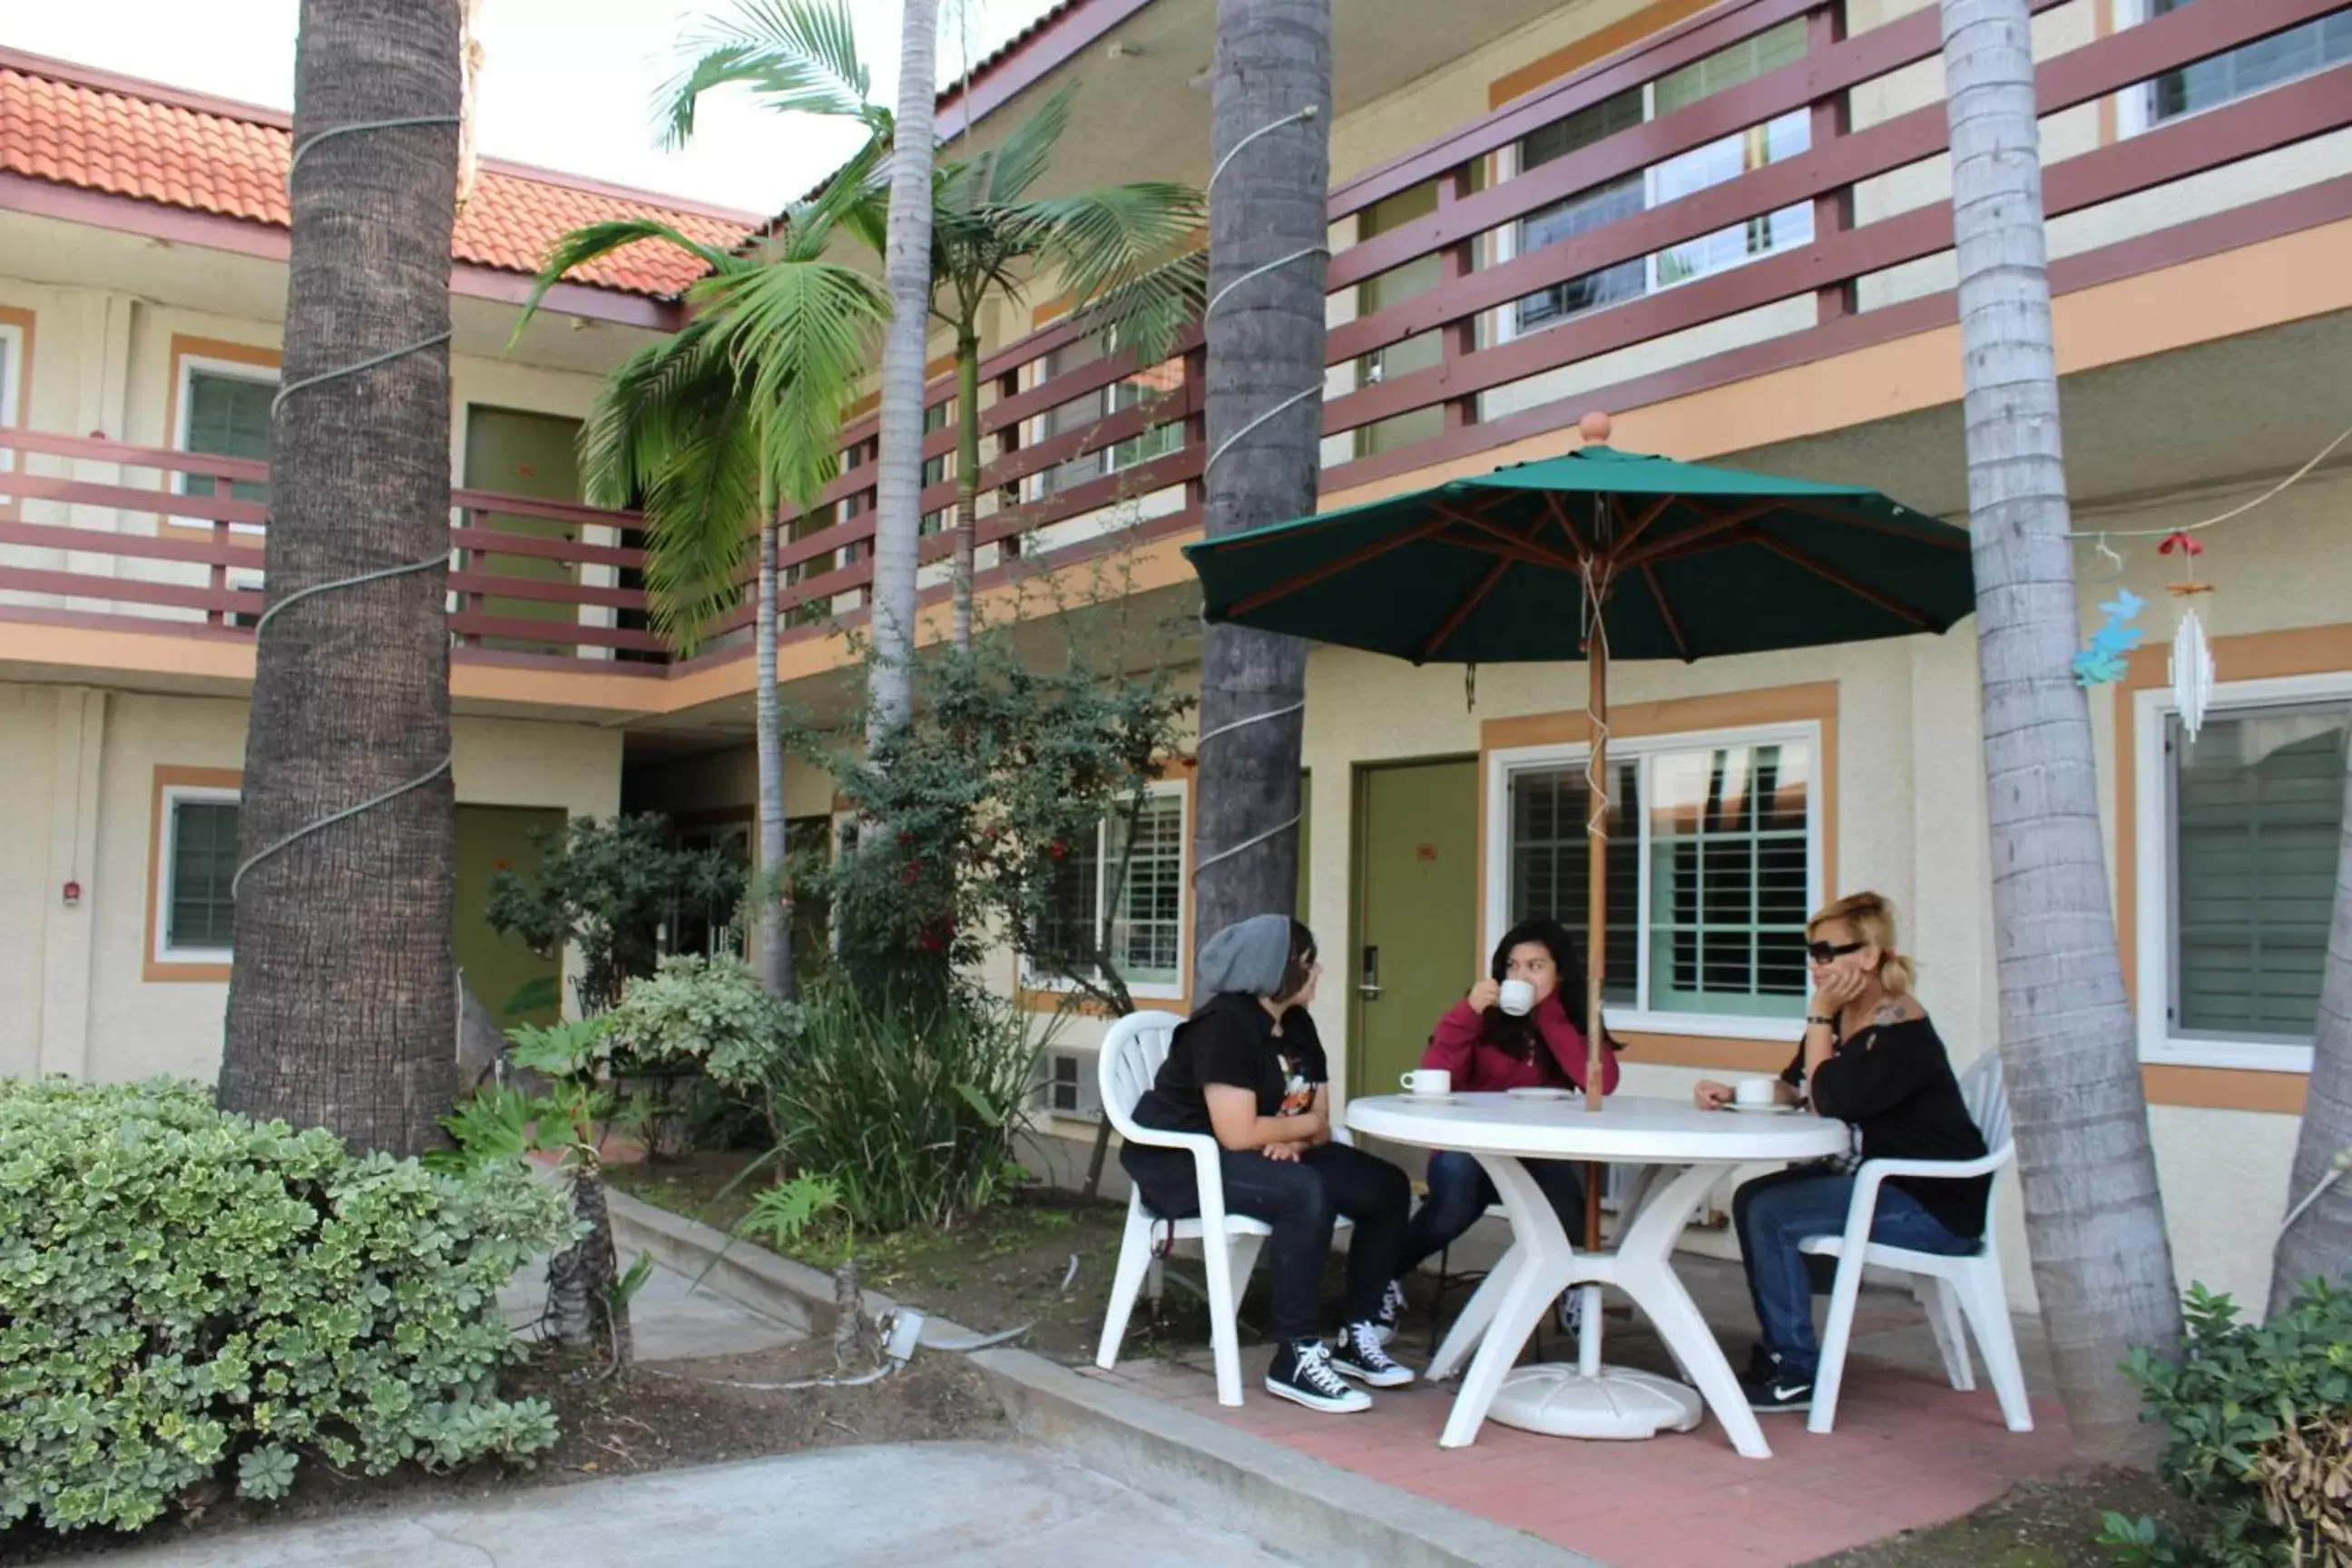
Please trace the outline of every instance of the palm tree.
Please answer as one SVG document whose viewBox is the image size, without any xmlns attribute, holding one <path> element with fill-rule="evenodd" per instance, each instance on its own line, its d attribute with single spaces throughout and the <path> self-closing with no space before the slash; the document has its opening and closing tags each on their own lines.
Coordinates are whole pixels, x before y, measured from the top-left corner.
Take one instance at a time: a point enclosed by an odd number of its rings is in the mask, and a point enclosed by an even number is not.
<svg viewBox="0 0 2352 1568">
<path fill-rule="evenodd" d="M 274 416 L 268 612 L 259 633 L 243 779 L 231 990 L 218 1093 L 225 1109 L 334 1130 L 359 1148 L 415 1154 L 435 1140 L 454 1090 L 454 967 L 449 960 L 455 830 L 445 596 L 448 491 L 448 271 L 457 178 L 461 69 L 457 0 L 303 0 L 298 48 L 283 403 Z"/>
<path fill-rule="evenodd" d="M 2089 1462 L 2148 1462 L 2158 1430 L 2138 1423 L 2137 1394 L 2117 1369 L 2135 1345 L 2168 1352 L 2179 1342 L 2180 1317 L 2106 881 L 2087 703 L 2070 671 L 2078 634 L 2047 277 L 2032 61 L 2027 0 L 1942 0 L 1965 390 L 1964 400 L 2000 997 L 2000 1047 L 2017 1139 L 2033 1274 L 2077 1456 Z"/>
<path fill-rule="evenodd" d="M 623 246 L 651 239 L 691 252 L 710 270 L 688 295 L 697 313 L 680 332 L 632 354 L 601 389 L 583 434 L 583 468 L 593 505 L 640 505 L 646 521 L 647 591 L 654 624 L 682 647 L 690 648 L 711 620 L 737 603 L 749 549 L 757 539 L 756 673 L 759 857 L 763 873 L 757 907 L 763 989 L 783 998 L 794 991 L 777 668 L 776 563 L 780 497 L 810 510 L 835 472 L 840 419 L 888 306 L 869 278 L 823 258 L 844 212 L 858 199 L 869 167 L 861 160 L 815 200 L 787 214 L 776 238 L 759 251 L 740 255 L 702 245 L 652 219 L 599 223 L 567 235 L 550 254 L 516 330 L 519 333 L 548 289 L 570 269 Z"/>
<path fill-rule="evenodd" d="M 2276 1246 L 2269 1309 L 2275 1313 L 2286 1307 L 2301 1282 L 2318 1276 L 2341 1283 L 2352 1278 L 2352 1177 L 2346 1171 L 2352 1159 L 2352 752 L 2347 752 L 2343 830 L 2338 847 L 2336 897 L 2302 1125 L 2289 1186 L 2289 1205 L 2308 1205 L 2291 1215 Z"/>
<path fill-rule="evenodd" d="M 958 377 L 957 507 L 952 626 L 955 646 L 970 647 L 980 471 L 980 312 L 991 297 L 1020 299 L 1031 279 L 1049 276 L 1096 335 L 1132 353 L 1139 366 L 1158 363 L 1198 310 L 1202 289 L 1199 258 L 1187 250 L 1204 216 L 1201 194 L 1178 183 L 1137 181 L 1062 197 L 1034 199 L 1030 193 L 1046 172 L 1066 126 L 1075 83 L 1055 92 L 994 150 L 937 163 L 931 177 L 929 289 L 925 311 L 952 332 Z M 856 53 L 849 12 L 839 0 L 740 0 L 736 14 L 711 21 L 688 45 L 705 51 L 671 91 L 671 133 L 691 126 L 692 97 L 722 82 L 752 87 L 772 109 L 856 118 L 868 129 L 870 152 L 891 146 L 898 117 L 866 98 L 869 75 Z M 887 249 L 883 189 L 844 223 L 879 254 Z"/>
<path fill-rule="evenodd" d="M 1330 0 L 1219 0 L 1213 115 L 1216 166 L 1210 195 L 1210 286 L 1220 291 L 1263 267 L 1209 315 L 1207 329 L 1207 434 L 1214 460 L 1206 475 L 1206 532 L 1213 538 L 1312 512 L 1318 493 L 1330 93 Z M 1203 633 L 1196 868 L 1196 928 L 1207 933 L 1246 915 L 1292 908 L 1297 883 L 1306 644 L 1295 638 L 1218 624 Z"/>
<path fill-rule="evenodd" d="M 903 727 L 911 717 L 926 369 L 931 283 L 933 132 L 939 0 L 905 0 L 898 110 L 890 146 L 884 272 L 892 313 L 881 365 L 872 605 L 873 672 L 867 721 L 869 745 Z"/>
</svg>

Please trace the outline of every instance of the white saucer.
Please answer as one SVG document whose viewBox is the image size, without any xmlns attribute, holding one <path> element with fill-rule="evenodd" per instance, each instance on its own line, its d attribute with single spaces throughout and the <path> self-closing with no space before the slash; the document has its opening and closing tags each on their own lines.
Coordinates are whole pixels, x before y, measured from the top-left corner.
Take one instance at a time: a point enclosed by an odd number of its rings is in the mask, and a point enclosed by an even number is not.
<svg viewBox="0 0 2352 1568">
<path fill-rule="evenodd" d="M 1748 1114 L 1787 1115 L 1795 1113 L 1800 1108 L 1795 1106 L 1777 1103 L 1767 1105 L 1744 1105 L 1732 1101 L 1726 1101 L 1722 1108 L 1727 1110 Z"/>
<path fill-rule="evenodd" d="M 1509 1097 L 1524 1100 L 1545 1101 L 1567 1100 L 1578 1098 L 1578 1091 L 1547 1087 L 1529 1086 L 1511 1089 L 1506 1091 Z"/>
<path fill-rule="evenodd" d="M 1458 1097 L 1452 1091 L 1433 1094 L 1407 1090 L 1400 1092 L 1399 1098 L 1409 1103 L 1432 1104 L 1451 1103 Z"/>
</svg>

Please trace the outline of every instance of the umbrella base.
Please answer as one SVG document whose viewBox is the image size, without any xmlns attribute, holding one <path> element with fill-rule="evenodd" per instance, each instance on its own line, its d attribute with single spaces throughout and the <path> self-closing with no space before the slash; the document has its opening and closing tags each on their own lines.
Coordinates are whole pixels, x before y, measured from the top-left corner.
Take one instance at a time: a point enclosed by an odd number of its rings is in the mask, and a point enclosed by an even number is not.
<svg viewBox="0 0 2352 1568">
<path fill-rule="evenodd" d="M 1487 1412 L 1487 1418 L 1521 1429 L 1547 1435 L 1597 1439 L 1625 1440 L 1649 1438 L 1664 1430 L 1689 1431 L 1699 1426 L 1705 1405 L 1695 1390 L 1666 1377 L 1624 1367 L 1604 1365 L 1589 1376 L 1573 1364 L 1540 1363 L 1515 1370 L 1505 1378 Z"/>
</svg>

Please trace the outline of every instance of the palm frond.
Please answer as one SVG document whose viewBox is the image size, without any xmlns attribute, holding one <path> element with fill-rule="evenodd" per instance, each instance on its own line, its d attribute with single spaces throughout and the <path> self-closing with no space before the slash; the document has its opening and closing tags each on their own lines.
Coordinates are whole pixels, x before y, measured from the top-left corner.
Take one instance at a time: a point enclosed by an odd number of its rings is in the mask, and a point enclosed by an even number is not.
<svg viewBox="0 0 2352 1568">
<path fill-rule="evenodd" d="M 731 14 L 710 15 L 680 43 L 681 53 L 692 58 L 684 70 L 656 95 L 656 111 L 666 144 L 677 148 L 692 137 L 698 97 L 714 87 L 745 86 L 771 110 L 858 120 L 878 132 L 887 133 L 890 111 L 870 100 L 870 75 L 857 54 L 852 14 L 846 0 L 736 0 Z"/>
<path fill-rule="evenodd" d="M 738 378 L 722 333 L 704 316 L 677 334 L 632 355 L 601 387 L 581 437 L 582 467 L 590 504 L 611 507 L 639 506 L 644 515 L 647 600 L 655 626 L 689 653 L 708 622 L 735 604 L 751 542 L 758 496 L 759 452 L 753 410 L 738 394 Z"/>
<path fill-rule="evenodd" d="M 1022 201 L 1030 188 L 1045 172 L 1067 123 L 1069 110 L 1078 84 L 1071 81 L 1055 91 L 991 154 L 982 154 L 975 162 L 985 161 L 985 177 L 980 183 L 987 202 L 1006 206 Z"/>
<path fill-rule="evenodd" d="M 1096 330 L 1111 331 L 1147 365 L 1165 358 L 1184 325 L 1197 314 L 1205 296 L 1205 264 L 1192 246 L 1207 214 L 1205 201 L 1199 191 L 1180 184 L 1147 181 L 1021 205 L 1018 210 L 1041 268 L 1054 271 Z"/>
<path fill-rule="evenodd" d="M 715 317 L 763 429 L 771 472 L 780 494 L 804 507 L 810 506 L 835 470 L 842 409 L 872 359 L 878 328 L 889 316 L 888 296 L 881 282 L 838 263 L 806 257 L 776 260 L 756 270 L 716 280 L 710 295 Z"/>
<path fill-rule="evenodd" d="M 715 274 L 740 270 L 755 264 L 749 258 L 694 239 L 670 225 L 648 217 L 600 221 L 566 233 L 551 247 L 523 306 L 508 345 L 510 350 L 541 305 L 546 294 L 572 270 L 633 244 L 652 241 L 670 244 L 697 257 Z"/>
</svg>

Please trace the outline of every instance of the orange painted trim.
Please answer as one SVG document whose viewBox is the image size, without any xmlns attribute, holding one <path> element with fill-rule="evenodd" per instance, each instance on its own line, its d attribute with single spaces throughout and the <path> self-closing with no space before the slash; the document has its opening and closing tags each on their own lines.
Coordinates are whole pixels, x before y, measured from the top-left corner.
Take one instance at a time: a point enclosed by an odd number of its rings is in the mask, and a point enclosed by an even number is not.
<svg viewBox="0 0 2352 1568">
<path fill-rule="evenodd" d="M 31 310 L 0 305 L 0 325 L 17 329 L 20 363 L 10 367 L 16 384 L 16 416 L 10 427 L 27 429 L 31 427 L 30 407 L 33 386 L 31 372 L 35 348 L 37 317 Z M 0 518 L 15 519 L 20 515 L 20 502 L 15 498 L 0 502 Z M 19 454 L 10 453 L 0 457 L 0 472 L 21 459 Z"/>
<path fill-rule="evenodd" d="M 154 769 L 151 793 L 151 824 L 142 972 L 142 981 L 151 984 L 197 983 L 221 984 L 230 980 L 231 965 L 208 963 L 172 963 L 156 959 L 163 875 L 163 847 L 166 790 L 173 787 L 241 789 L 241 770 L 159 765 Z"/>
<path fill-rule="evenodd" d="M 2137 779 L 2139 763 L 2137 731 L 2137 692 L 2169 685 L 2164 663 L 2152 656 L 2132 665 L 2117 686 L 2114 710 L 2115 748 L 2116 928 L 2126 995 L 2137 1005 L 2138 953 L 2137 938 Z M 2352 622 L 2211 638 L 2215 667 L 2226 683 L 2352 671 Z M 2229 1109 L 2287 1110 L 2300 1115 L 2305 1075 L 2151 1064 L 2142 1068 L 2150 1101 Z M 2193 1094 L 2212 1094 L 2210 1099 L 2184 1098 Z"/>
<path fill-rule="evenodd" d="M 2145 1098 L 2151 1103 L 2301 1116 L 2305 1102 L 2307 1074 L 2160 1065 L 2146 1065 L 2142 1069 Z"/>
<path fill-rule="evenodd" d="M 1792 1043 L 1769 1040 L 1655 1034 L 1627 1034 L 1618 1037 L 1625 1047 L 1619 1059 L 1623 1066 L 1658 1066 L 1776 1075 L 1787 1067 L 1797 1047 Z"/>
<path fill-rule="evenodd" d="M 1832 681 L 1611 706 L 1610 733 L 1620 740 L 1801 722 L 1816 724 L 1821 737 L 1816 773 L 1821 797 L 1822 886 L 1834 896 L 1838 889 L 1838 731 L 1839 686 Z M 1589 736 L 1585 714 L 1578 710 L 1494 719 L 1481 722 L 1478 758 L 1478 900 L 1481 952 L 1488 946 L 1495 935 L 1487 930 L 1488 787 L 1495 752 L 1538 746 L 1585 744 Z"/>
<path fill-rule="evenodd" d="M 1488 90 L 1490 110 L 1532 90 L 1636 43 L 1656 32 L 1694 16 L 1712 5 L 1715 0 L 1658 0 L 1654 4 L 1491 81 Z"/>
</svg>

